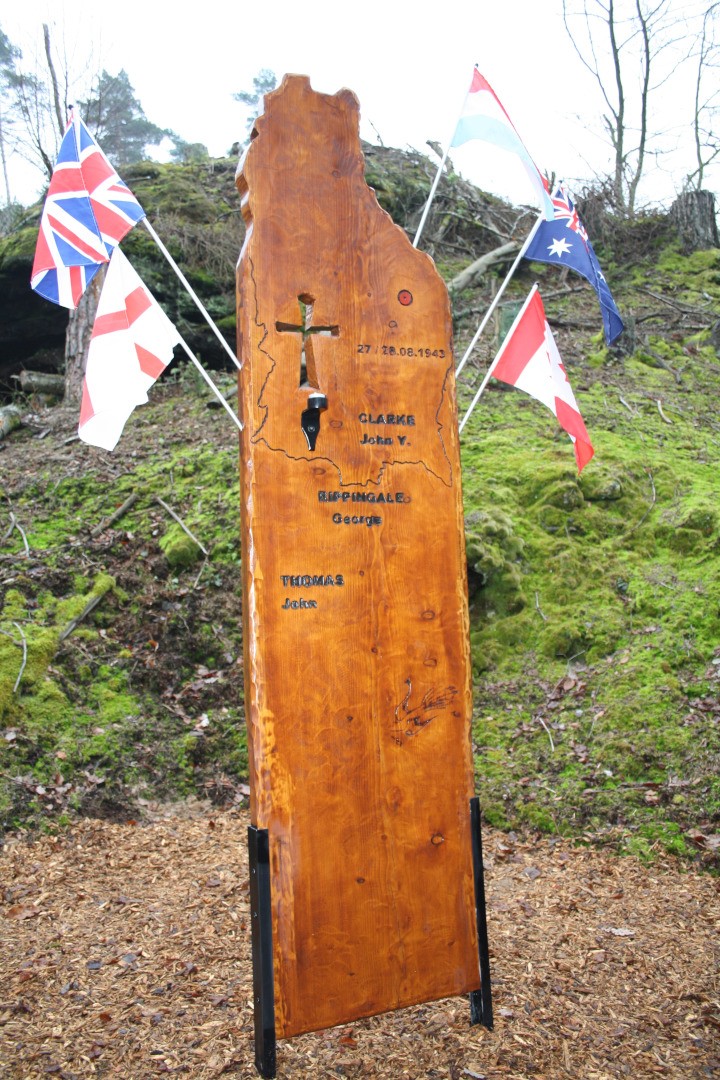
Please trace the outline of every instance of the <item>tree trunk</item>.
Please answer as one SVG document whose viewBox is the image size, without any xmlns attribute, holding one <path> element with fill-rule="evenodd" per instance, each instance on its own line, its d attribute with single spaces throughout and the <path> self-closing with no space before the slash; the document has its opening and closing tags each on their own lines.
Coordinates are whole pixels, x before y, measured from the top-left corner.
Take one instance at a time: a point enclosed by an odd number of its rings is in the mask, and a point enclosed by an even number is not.
<svg viewBox="0 0 720 1080">
<path fill-rule="evenodd" d="M 687 191 L 679 196 L 671 206 L 670 217 L 676 227 L 685 253 L 709 249 L 720 246 L 715 210 L 715 198 L 713 193 L 707 190 Z"/>
<path fill-rule="evenodd" d="M 79 301 L 77 308 L 70 312 L 66 334 L 65 355 L 65 404 L 79 405 L 82 398 L 82 388 L 90 340 L 101 290 L 105 275 L 105 267 L 101 267 L 96 273 Z"/>
<path fill-rule="evenodd" d="M 716 355 L 720 358 L 720 320 L 718 320 L 711 329 L 711 342 L 715 350 Z"/>
<path fill-rule="evenodd" d="M 8 173 L 5 140 L 5 133 L 2 121 L 2 111 L 0 108 L 0 158 L 2 165 L 3 177 L 6 196 L 6 205 L 9 207 L 12 201 Z"/>
</svg>

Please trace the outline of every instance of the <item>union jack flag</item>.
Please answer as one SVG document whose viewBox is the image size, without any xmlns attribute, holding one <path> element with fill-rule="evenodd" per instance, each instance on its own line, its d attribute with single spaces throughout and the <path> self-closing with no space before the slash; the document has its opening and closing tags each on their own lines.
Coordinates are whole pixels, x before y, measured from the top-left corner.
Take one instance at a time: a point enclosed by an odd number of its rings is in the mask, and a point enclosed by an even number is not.
<svg viewBox="0 0 720 1080">
<path fill-rule="evenodd" d="M 523 257 L 533 261 L 566 265 L 585 277 L 596 291 L 601 310 L 606 341 L 609 345 L 623 332 L 624 325 L 605 278 L 569 191 L 564 184 L 559 184 L 551 195 L 555 216 L 552 221 L 542 219 Z"/>
<path fill-rule="evenodd" d="M 564 221 L 567 227 L 578 234 L 584 241 L 588 242 L 588 235 L 579 216 L 569 189 L 563 184 L 559 184 L 551 198 L 554 209 L 555 219 Z"/>
<path fill-rule="evenodd" d="M 75 309 L 85 289 L 100 266 L 108 262 L 113 250 L 136 223 L 144 217 L 144 211 L 90 134 L 79 115 L 73 109 L 61 146 L 43 209 L 31 278 L 31 287 L 40 295 L 61 306 Z"/>
</svg>

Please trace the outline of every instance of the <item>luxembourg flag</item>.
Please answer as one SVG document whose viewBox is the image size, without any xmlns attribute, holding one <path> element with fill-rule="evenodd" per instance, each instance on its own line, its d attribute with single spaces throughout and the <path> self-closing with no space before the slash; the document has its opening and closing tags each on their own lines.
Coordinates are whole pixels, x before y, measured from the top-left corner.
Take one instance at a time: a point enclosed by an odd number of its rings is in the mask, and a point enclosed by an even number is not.
<svg viewBox="0 0 720 1080">
<path fill-rule="evenodd" d="M 546 220 L 554 220 L 554 209 L 540 173 L 501 103 L 490 85 L 476 67 L 462 113 L 451 142 L 451 147 L 458 147 L 471 140 L 484 141 L 519 157 L 525 168 Z"/>
<path fill-rule="evenodd" d="M 547 322 L 541 297 L 535 284 L 487 374 L 515 386 L 543 403 L 556 417 L 573 442 L 579 473 L 593 456 L 594 450 L 571 388 L 551 330 Z"/>
<path fill-rule="evenodd" d="M 180 335 L 118 246 L 112 254 L 101 293 L 89 348 L 84 383 L 78 434 L 84 442 L 110 451 L 115 448 L 125 424 L 135 407 L 148 401 L 147 392 L 172 359 L 174 346 L 180 342 Z"/>
</svg>

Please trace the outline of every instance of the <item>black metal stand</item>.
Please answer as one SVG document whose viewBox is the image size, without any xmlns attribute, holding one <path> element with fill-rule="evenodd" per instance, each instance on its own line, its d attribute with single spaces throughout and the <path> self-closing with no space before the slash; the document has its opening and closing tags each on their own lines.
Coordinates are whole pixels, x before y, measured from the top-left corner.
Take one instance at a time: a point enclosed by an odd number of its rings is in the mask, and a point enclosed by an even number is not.
<svg viewBox="0 0 720 1080">
<path fill-rule="evenodd" d="M 255 1047 L 255 1065 L 261 1077 L 273 1079 L 276 1075 L 276 1040 L 274 1010 L 274 994 L 269 849 L 269 831 L 250 825 L 248 830 L 251 918 Z"/>
<path fill-rule="evenodd" d="M 489 1029 L 493 1030 L 493 1017 L 489 954 L 482 851 L 481 824 L 479 798 L 473 797 L 470 801 L 471 834 L 478 943 L 479 962 L 481 985 L 479 990 L 470 992 L 470 1009 L 471 1023 L 475 1024 L 480 1023 Z"/>
</svg>

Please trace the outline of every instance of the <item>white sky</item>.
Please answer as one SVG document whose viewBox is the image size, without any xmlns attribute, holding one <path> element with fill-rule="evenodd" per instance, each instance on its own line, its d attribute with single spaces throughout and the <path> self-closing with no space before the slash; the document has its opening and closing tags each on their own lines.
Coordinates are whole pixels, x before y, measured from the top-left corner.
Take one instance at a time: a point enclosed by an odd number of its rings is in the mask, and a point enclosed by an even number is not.
<svg viewBox="0 0 720 1080">
<path fill-rule="evenodd" d="M 576 188 L 609 169 L 610 149 L 601 124 L 602 101 L 596 83 L 578 61 L 563 26 L 561 0 L 507 0 L 490 4 L 477 0 L 438 0 L 434 6 L 416 1 L 368 0 L 347 6 L 339 0 L 260 0 L 232 4 L 224 0 L 199 0 L 186 6 L 124 0 L 114 5 L 102 0 L 18 0 L 10 14 L 0 14 L 0 26 L 28 59 L 42 45 L 41 22 L 50 22 L 55 45 L 73 59 L 73 70 L 125 69 L 149 120 L 174 130 L 186 141 L 204 143 L 212 155 L 221 156 L 245 133 L 245 108 L 231 99 L 234 91 L 251 90 L 253 76 L 262 68 L 309 75 L 314 89 L 332 94 L 345 85 L 359 96 L 362 137 L 376 142 L 375 129 L 386 145 L 417 148 L 432 157 L 426 139 L 447 144 L 460 112 L 475 62 L 493 87 L 541 171 L 553 172 Z M 652 119 L 681 150 L 649 163 L 643 201 L 669 205 L 693 165 L 691 141 L 693 74 L 688 64 L 684 84 L 682 67 L 657 100 Z M 475 142 L 452 153 L 455 168 L 478 185 L 518 203 L 532 203 L 533 196 L 522 168 L 513 158 Z M 35 197 L 43 182 L 13 162 L 13 195 L 25 203 Z M 671 0 L 679 15 L 689 7 L 687 0 Z M 704 185 L 718 187 L 719 166 Z"/>
</svg>

